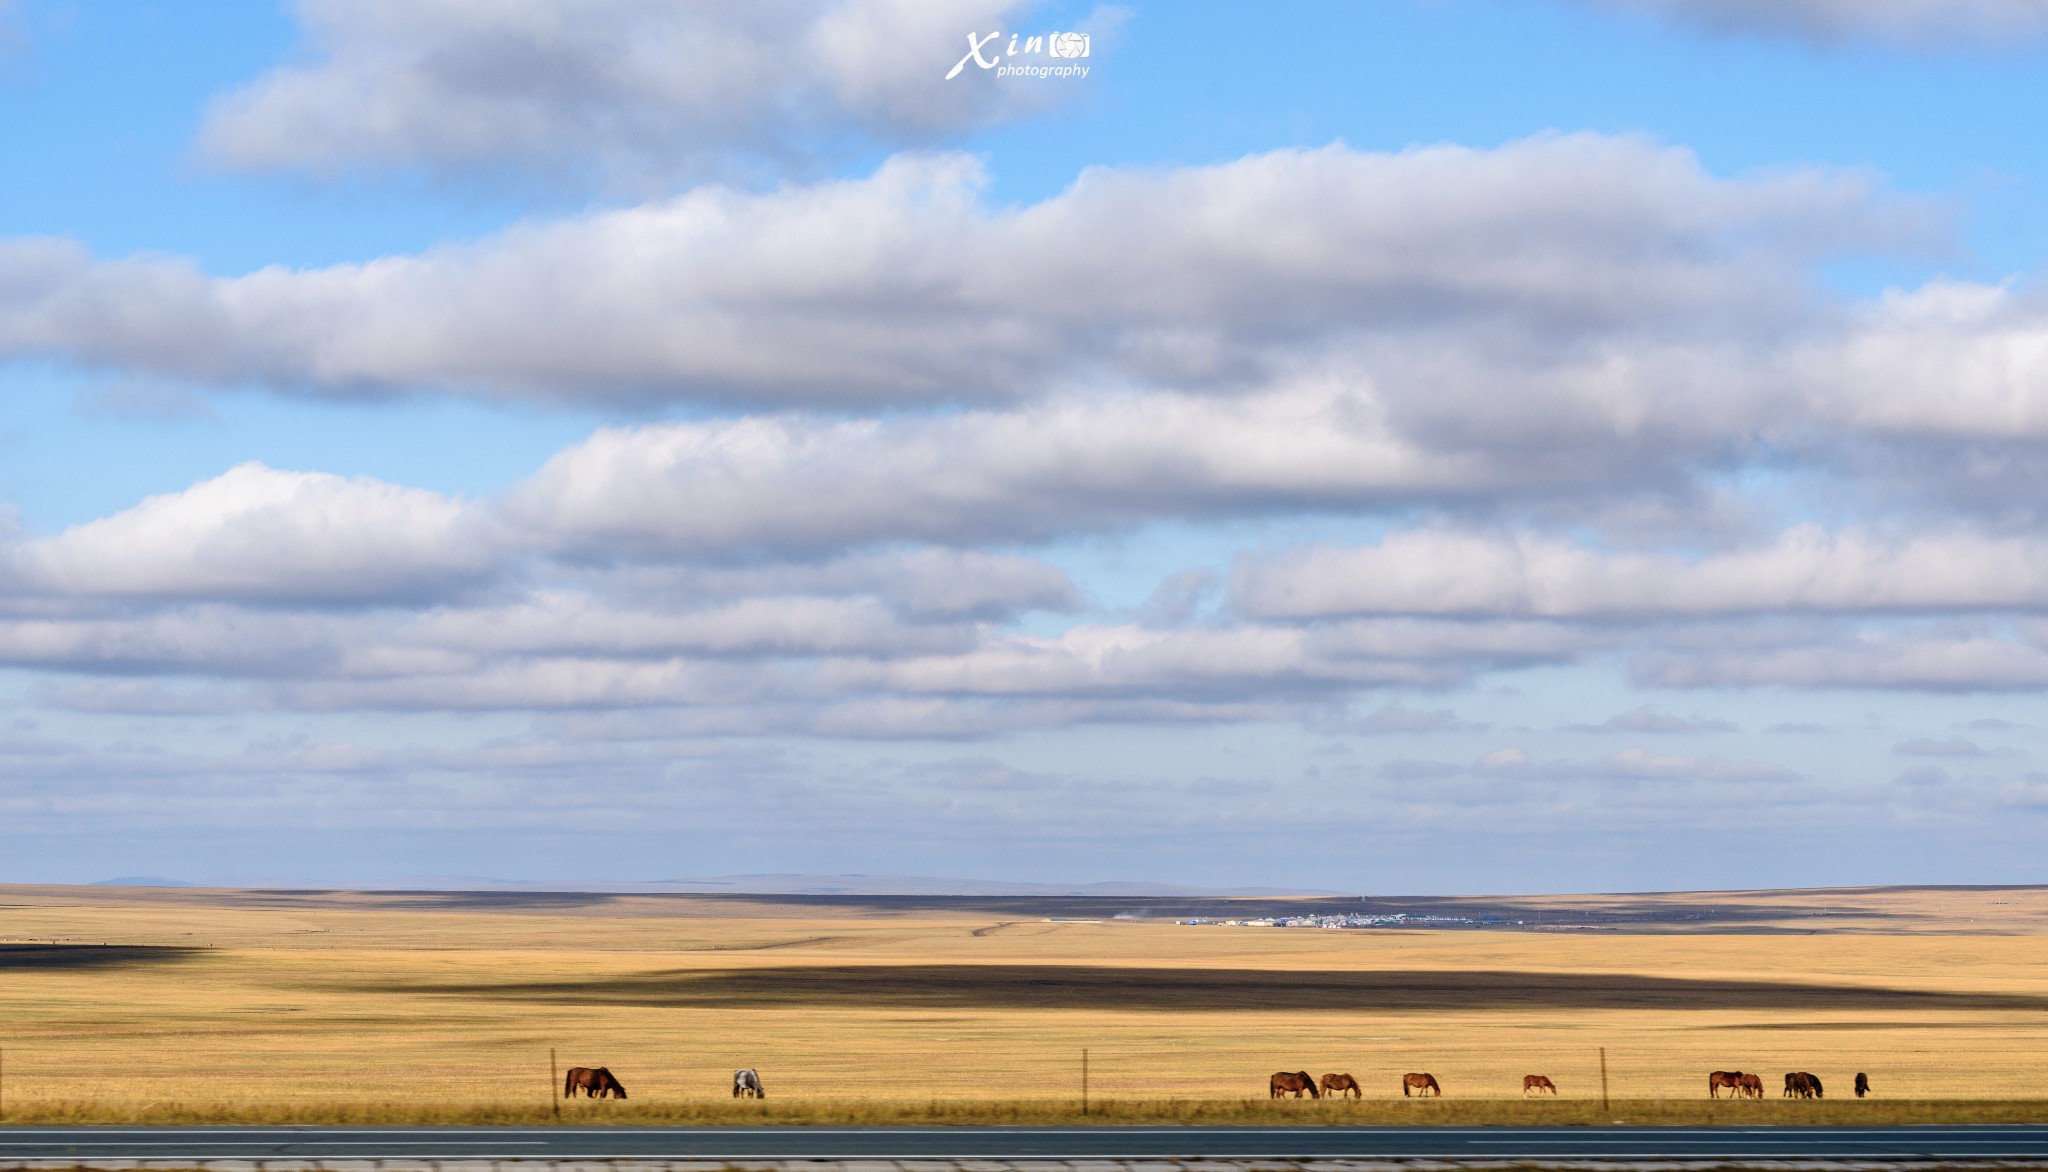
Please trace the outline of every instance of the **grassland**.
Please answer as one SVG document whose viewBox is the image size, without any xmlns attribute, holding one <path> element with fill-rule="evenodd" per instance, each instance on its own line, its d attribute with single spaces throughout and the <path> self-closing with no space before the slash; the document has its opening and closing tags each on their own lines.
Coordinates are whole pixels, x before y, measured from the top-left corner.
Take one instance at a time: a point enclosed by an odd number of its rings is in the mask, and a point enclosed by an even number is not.
<svg viewBox="0 0 2048 1172">
<path fill-rule="evenodd" d="M 633 1094 L 626 1103 L 568 1103 L 565 1122 L 1054 1122 L 1079 1112 L 1081 1050 L 1088 1049 L 1092 1120 L 1251 1122 L 1824 1122 L 2048 1119 L 2048 892 L 2021 890 L 1660 897 L 1670 914 L 1609 932 L 1565 901 L 1517 905 L 1548 916 L 1540 930 L 1440 932 L 1189 927 L 1158 919 L 1052 924 L 1015 901 L 774 901 L 635 896 L 474 897 L 456 894 L 240 893 L 0 888 L 0 1031 L 7 1121 L 534 1122 L 553 1117 L 549 1049 L 563 1065 L 609 1065 Z M 1708 1103 L 1703 1074 L 1716 1068 L 1820 1073 L 1834 1097 L 1822 1102 Z M 1353 1072 L 1370 1096 L 1359 1104 L 1266 1102 L 1264 1076 L 1277 1069 Z M 729 1100 L 730 1070 L 758 1066 L 773 1097 L 760 1105 Z M 1398 1076 L 1431 1070 L 1448 1092 L 1440 1103 L 1401 1100 Z M 1733 908 L 1741 931 L 1681 931 L 1696 907 Z M 1521 1075 L 1548 1073 L 1564 1092 L 1556 1102 L 1520 1102 Z M 1859 1103 L 1846 1095 L 1854 1072 L 1869 1071 L 1880 1098 Z M 1599 1061 L 1605 1047 L 1614 1104 L 1599 1110 Z"/>
</svg>

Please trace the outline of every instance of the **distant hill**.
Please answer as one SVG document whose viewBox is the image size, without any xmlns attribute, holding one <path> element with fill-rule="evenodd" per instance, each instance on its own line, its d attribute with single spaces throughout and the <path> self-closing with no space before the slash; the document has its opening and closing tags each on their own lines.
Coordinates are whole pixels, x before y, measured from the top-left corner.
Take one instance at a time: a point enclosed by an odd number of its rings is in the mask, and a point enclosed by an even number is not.
<svg viewBox="0 0 2048 1172">
<path fill-rule="evenodd" d="M 1103 882 L 1080 884 L 1017 882 L 919 876 L 875 875 L 754 874 L 661 880 L 649 885 L 650 890 L 711 893 L 817 895 L 958 895 L 1069 897 L 1258 897 L 1349 894 L 1344 892 L 1268 887 L 1223 888 L 1139 882 Z"/>
<path fill-rule="evenodd" d="M 144 876 L 126 876 L 94 881 L 91 886 L 156 887 L 193 887 L 197 884 L 171 878 Z"/>
<path fill-rule="evenodd" d="M 511 880 L 475 875 L 413 875 L 373 879 L 321 880 L 236 877 L 206 884 L 221 887 L 308 888 L 373 891 L 377 890 L 708 894 L 822 896 L 965 896 L 1045 898 L 1235 898 L 1345 895 L 1350 893 L 1269 887 L 1245 888 L 1207 887 L 1140 882 L 1056 883 L 1015 882 L 944 877 L 855 874 L 837 875 L 770 873 L 613 882 L 599 881 Z M 193 886 L 166 880 L 124 879 L 106 883 L 137 886 L 168 885 Z"/>
</svg>

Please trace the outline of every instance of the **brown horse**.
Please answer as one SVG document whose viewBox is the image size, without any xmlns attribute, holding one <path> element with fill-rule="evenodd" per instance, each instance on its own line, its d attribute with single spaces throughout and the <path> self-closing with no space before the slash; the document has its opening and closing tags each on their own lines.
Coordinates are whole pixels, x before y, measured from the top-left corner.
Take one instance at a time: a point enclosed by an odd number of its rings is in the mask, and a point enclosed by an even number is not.
<svg viewBox="0 0 2048 1172">
<path fill-rule="evenodd" d="M 1710 1098 L 1718 1098 L 1718 1090 L 1725 1087 L 1730 1090 L 1732 1096 L 1743 1095 L 1742 1071 L 1712 1071 L 1708 1077 Z"/>
<path fill-rule="evenodd" d="M 1555 1084 L 1545 1075 L 1526 1075 L 1523 1080 L 1523 1092 L 1525 1096 L 1534 1091 L 1547 1091 L 1553 1095 L 1558 1093 Z"/>
<path fill-rule="evenodd" d="M 1855 1076 L 1854 1093 L 1860 1099 L 1870 1092 L 1871 1088 L 1866 1074 L 1859 1071 Z"/>
<path fill-rule="evenodd" d="M 1402 1091 L 1405 1098 L 1412 1093 L 1419 1095 L 1426 1091 L 1435 1096 L 1440 1097 L 1442 1093 L 1441 1088 L 1434 1076 L 1427 1073 L 1408 1073 L 1403 1078 Z"/>
<path fill-rule="evenodd" d="M 1362 1088 L 1352 1075 L 1345 1073 L 1326 1073 L 1321 1080 L 1321 1090 L 1324 1095 L 1343 1095 L 1348 1094 L 1353 1097 L 1362 1098 Z"/>
<path fill-rule="evenodd" d="M 593 1068 L 573 1067 L 567 1071 L 564 1088 L 564 1098 L 571 1098 L 578 1089 L 584 1090 L 587 1098 L 615 1096 L 622 1101 L 628 1097 L 622 1085 L 606 1067 Z"/>
<path fill-rule="evenodd" d="M 1304 1091 L 1312 1098 L 1319 1098 L 1320 1094 L 1313 1078 L 1305 1072 L 1279 1072 L 1272 1075 L 1269 1084 L 1269 1098 L 1278 1098 L 1289 1093 L 1299 1099 Z"/>
<path fill-rule="evenodd" d="M 1739 1075 L 1740 1088 L 1746 1097 L 1760 1100 L 1764 1098 L 1765 1093 L 1761 1077 L 1755 1074 L 1746 1073 Z"/>
</svg>

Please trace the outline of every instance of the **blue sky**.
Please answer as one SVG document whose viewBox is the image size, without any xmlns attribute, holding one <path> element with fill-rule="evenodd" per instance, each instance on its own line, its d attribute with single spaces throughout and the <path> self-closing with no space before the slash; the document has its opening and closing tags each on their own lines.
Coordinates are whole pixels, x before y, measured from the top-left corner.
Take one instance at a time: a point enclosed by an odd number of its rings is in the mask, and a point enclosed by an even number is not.
<svg viewBox="0 0 2048 1172">
<path fill-rule="evenodd" d="M 2048 791 L 2038 698 L 2048 676 L 2048 542 L 2040 533 L 2048 409 L 2043 157 L 2032 124 L 2048 93 L 2048 7 L 1980 0 L 1379 0 L 1373 4 L 673 3 L 124 6 L 21 1 L 0 12 L 0 757 L 0 881 L 72 881 L 135 873 L 222 880 L 372 881 L 428 873 L 622 881 L 736 872 L 851 871 L 1039 880 L 1269 883 L 1373 891 L 2033 880 Z M 945 76 L 971 32 L 1079 29 L 1092 35 L 1087 77 Z"/>
</svg>

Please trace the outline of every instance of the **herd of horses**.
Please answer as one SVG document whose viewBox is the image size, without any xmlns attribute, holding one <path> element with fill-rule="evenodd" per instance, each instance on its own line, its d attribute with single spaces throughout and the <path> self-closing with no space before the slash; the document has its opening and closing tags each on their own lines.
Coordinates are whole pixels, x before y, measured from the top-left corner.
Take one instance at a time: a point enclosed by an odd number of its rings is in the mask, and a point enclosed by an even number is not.
<svg viewBox="0 0 2048 1172">
<path fill-rule="evenodd" d="M 1363 1097 L 1362 1085 L 1349 1073 L 1324 1073 L 1319 1082 L 1306 1071 L 1289 1072 L 1275 1072 L 1269 1080 L 1269 1097 Z M 571 1067 L 566 1074 L 563 1095 L 571 1099 L 579 1089 L 589 1098 L 627 1098 L 626 1090 L 608 1068 Z M 1710 1097 L 1718 1099 L 1721 1089 L 1728 1089 L 1733 1097 L 1763 1098 L 1765 1093 L 1761 1076 L 1739 1071 L 1712 1071 L 1707 1078 Z M 1821 1079 L 1808 1072 L 1788 1072 L 1784 1077 L 1784 1097 L 1824 1098 Z M 1442 1097 L 1442 1087 L 1432 1074 L 1422 1072 L 1404 1074 L 1400 1085 L 1403 1096 Z M 766 1098 L 758 1071 L 745 1067 L 733 1072 L 732 1097 Z M 1559 1089 L 1549 1077 L 1535 1073 L 1522 1078 L 1522 1095 L 1548 1093 L 1555 1096 Z M 1858 1071 L 1854 1080 L 1854 1094 L 1860 1099 L 1871 1092 L 1867 1074 Z"/>
<path fill-rule="evenodd" d="M 1333 1096 L 1363 1098 L 1361 1084 L 1349 1073 L 1326 1073 L 1318 1083 L 1307 1071 L 1282 1072 L 1273 1073 L 1269 1082 L 1269 1098 Z M 1762 1077 L 1738 1071 L 1713 1071 L 1708 1079 L 1710 1097 L 1718 1099 L 1721 1088 L 1729 1089 L 1732 1097 L 1765 1098 Z M 1784 1097 L 1824 1098 L 1821 1079 L 1808 1072 L 1788 1072 L 1784 1077 Z M 1404 1097 L 1419 1096 L 1442 1097 L 1442 1087 L 1430 1073 L 1409 1073 L 1402 1076 L 1401 1089 Z M 1535 1073 L 1522 1078 L 1522 1095 L 1548 1093 L 1554 1096 L 1559 1090 L 1549 1077 Z M 1860 1099 L 1872 1091 L 1866 1073 L 1855 1074 L 1854 1093 Z"/>
<path fill-rule="evenodd" d="M 1363 1098 L 1363 1090 L 1358 1081 L 1348 1073 L 1326 1073 L 1318 1083 L 1307 1071 L 1274 1073 L 1270 1078 L 1269 1098 L 1279 1098 L 1289 1094 L 1298 1099 L 1305 1093 L 1310 1099 L 1326 1096 Z M 1404 1097 L 1412 1094 L 1441 1096 L 1442 1090 L 1435 1077 L 1427 1073 L 1410 1073 L 1403 1076 L 1402 1091 Z M 1525 1081 L 1525 1089 L 1539 1082 L 1554 1094 L 1556 1089 L 1544 1076 L 1530 1076 Z"/>
<path fill-rule="evenodd" d="M 586 1098 L 604 1098 L 615 1097 L 621 1101 L 627 1098 L 626 1090 L 608 1068 L 571 1067 L 566 1073 L 563 1096 L 572 1099 L 578 1090 L 583 1091 Z M 748 1097 L 757 1099 L 766 1098 L 761 1079 L 756 1069 L 744 1068 L 734 1071 L 732 1083 L 732 1094 L 734 1098 Z"/>
<path fill-rule="evenodd" d="M 1718 1092 L 1725 1087 L 1733 1096 L 1761 1099 L 1766 1096 L 1761 1076 L 1737 1071 L 1716 1071 L 1710 1073 L 1708 1081 L 1710 1097 L 1718 1097 Z M 1782 1096 L 1809 1099 L 1824 1098 L 1824 1087 L 1819 1077 L 1808 1072 L 1789 1072 L 1784 1075 Z M 1854 1077 L 1853 1093 L 1860 1099 L 1871 1093 L 1867 1074 L 1859 1071 Z"/>
</svg>

